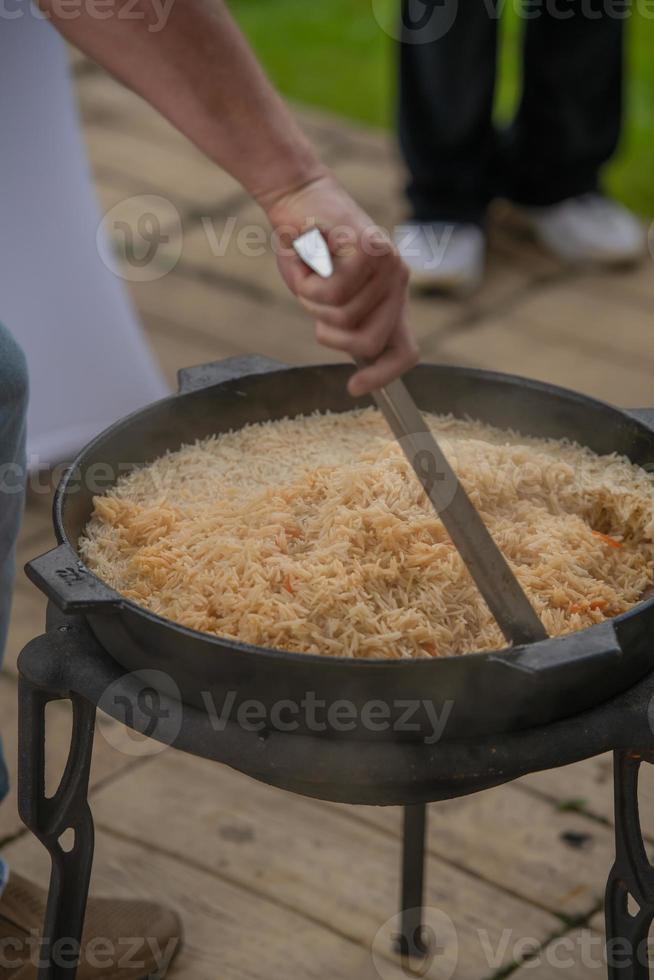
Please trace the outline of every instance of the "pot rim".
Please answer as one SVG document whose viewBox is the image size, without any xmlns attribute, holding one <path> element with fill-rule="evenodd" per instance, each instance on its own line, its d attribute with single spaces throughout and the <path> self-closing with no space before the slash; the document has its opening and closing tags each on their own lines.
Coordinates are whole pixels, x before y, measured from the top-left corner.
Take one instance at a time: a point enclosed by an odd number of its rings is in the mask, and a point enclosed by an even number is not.
<svg viewBox="0 0 654 980">
<path fill-rule="evenodd" d="M 640 602 L 626 612 L 583 629 L 529 644 L 423 658 L 363 658 L 294 651 L 251 644 L 235 639 L 194 629 L 155 613 L 116 592 L 116 602 L 111 604 L 111 608 L 121 607 L 156 625 L 217 648 L 224 647 L 253 656 L 276 658 L 299 664 L 344 665 L 357 668 L 402 669 L 408 665 L 441 663 L 473 658 L 475 662 L 492 660 L 515 661 L 521 652 L 542 648 L 544 644 L 557 644 L 557 663 L 562 664 L 564 651 L 574 660 L 579 654 L 568 647 L 579 645 L 579 637 L 595 638 L 610 623 L 615 629 L 654 605 L 654 596 Z M 55 492 L 53 503 L 53 521 L 58 545 L 67 545 L 76 555 L 78 565 L 88 577 L 107 589 L 112 589 L 101 578 L 88 568 L 79 556 L 78 544 L 70 540 L 65 530 L 64 517 L 69 482 L 74 473 L 82 470 L 85 457 L 107 439 L 135 421 L 155 412 L 163 405 L 201 394 L 209 387 L 218 389 L 240 384 L 257 375 L 245 373 L 205 387 L 175 393 L 158 400 L 116 421 L 83 447 L 62 475 Z M 513 374 L 479 368 L 422 361 L 410 374 L 436 369 L 446 372 L 541 392 L 549 396 L 558 395 L 591 407 L 609 411 L 652 434 L 654 430 L 654 409 L 651 424 L 632 411 L 565 387 Z M 265 372 L 271 374 L 294 373 L 312 370 L 349 373 L 350 365 L 343 363 L 280 366 Z M 364 407 L 372 402 L 368 398 L 353 400 L 353 407 Z M 88 613 L 98 611 L 89 602 Z"/>
</svg>

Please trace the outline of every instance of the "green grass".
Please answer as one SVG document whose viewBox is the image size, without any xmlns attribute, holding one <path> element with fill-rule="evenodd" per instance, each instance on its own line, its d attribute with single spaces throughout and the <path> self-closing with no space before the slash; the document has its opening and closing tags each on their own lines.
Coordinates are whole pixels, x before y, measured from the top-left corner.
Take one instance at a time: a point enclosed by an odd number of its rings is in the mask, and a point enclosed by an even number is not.
<svg viewBox="0 0 654 980">
<path fill-rule="evenodd" d="M 372 0 L 230 0 L 230 6 L 277 86 L 289 97 L 372 125 L 392 128 L 395 98 L 393 45 L 374 17 Z M 629 79 L 625 136 L 619 153 L 608 169 L 607 182 L 612 193 L 643 214 L 654 215 L 654 20 L 635 13 L 628 25 Z M 506 119 L 515 103 L 519 87 L 519 22 L 515 14 L 505 17 L 497 99 L 498 115 Z M 373 0 L 377 9 L 383 3 L 389 13 L 398 0 Z"/>
</svg>

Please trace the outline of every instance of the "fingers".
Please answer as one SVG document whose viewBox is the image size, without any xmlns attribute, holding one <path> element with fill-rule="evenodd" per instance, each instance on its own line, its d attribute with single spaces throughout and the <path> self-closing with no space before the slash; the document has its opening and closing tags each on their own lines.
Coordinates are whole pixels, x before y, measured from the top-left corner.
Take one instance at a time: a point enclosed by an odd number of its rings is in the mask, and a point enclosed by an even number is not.
<svg viewBox="0 0 654 980">
<path fill-rule="evenodd" d="M 301 304 L 317 321 L 344 331 L 356 329 L 363 319 L 378 306 L 388 291 L 388 284 L 382 277 L 374 276 L 363 287 L 349 302 L 341 306 L 326 306 L 300 297 Z"/>
<path fill-rule="evenodd" d="M 403 319 L 405 311 L 405 299 L 404 290 L 396 287 L 391 293 L 385 292 L 375 308 L 362 319 L 345 329 L 320 319 L 316 325 L 316 337 L 319 343 L 344 351 L 357 359 L 374 359 L 385 350 Z"/>
<path fill-rule="evenodd" d="M 387 384 L 415 366 L 419 358 L 419 353 L 417 345 L 406 323 L 404 322 L 387 348 L 376 359 L 373 363 L 358 371 L 349 379 L 348 390 L 353 397 L 359 397 Z"/>
<path fill-rule="evenodd" d="M 394 252 L 366 264 L 372 271 L 350 299 L 342 299 L 353 285 L 358 282 L 355 264 L 351 259 L 346 263 L 348 276 L 340 280 L 341 289 L 334 291 L 337 280 L 343 269 L 343 265 L 338 266 L 334 278 L 326 281 L 315 275 L 306 278 L 300 285 L 298 291 L 302 304 L 316 319 L 316 339 L 324 346 L 347 353 L 355 359 L 373 362 L 353 375 L 348 387 L 351 394 L 357 396 L 383 386 L 415 365 L 418 359 L 418 348 L 407 324 L 406 309 L 408 273 L 404 265 Z"/>
<path fill-rule="evenodd" d="M 334 227 L 328 235 L 329 248 L 334 258 L 335 271 L 333 276 L 327 280 L 317 276 L 310 277 L 301 284 L 298 294 L 302 300 L 322 306 L 342 307 L 352 301 L 373 278 L 392 280 L 405 268 L 391 241 L 381 228 L 367 223 L 357 234 L 356 228 L 345 225 Z"/>
<path fill-rule="evenodd" d="M 343 275 L 343 265 L 338 265 L 334 276 L 328 280 L 322 280 L 316 275 L 309 277 L 300 284 L 298 292 L 302 304 L 317 320 L 317 340 L 326 346 L 339 349 L 359 358 L 374 358 L 386 348 L 389 337 L 397 330 L 404 308 L 408 278 L 408 271 L 397 255 L 389 254 L 372 259 L 364 255 L 368 277 L 349 299 L 344 299 L 360 273 L 347 277 L 353 269 L 352 258 L 346 263 L 348 275 Z"/>
<path fill-rule="evenodd" d="M 363 217 L 363 221 L 347 200 L 347 221 L 336 222 L 324 221 L 325 225 L 331 225 L 329 245 L 334 257 L 334 275 L 326 279 L 308 270 L 297 256 L 278 256 L 278 263 L 285 282 L 316 321 L 316 339 L 324 346 L 347 353 L 356 360 L 370 362 L 352 377 L 348 386 L 351 394 L 357 396 L 383 386 L 413 366 L 418 358 L 417 347 L 406 323 L 406 304 L 408 272 L 387 235 Z M 336 244 L 334 236 L 338 229 L 346 229 L 350 235 L 341 245 Z M 352 237 L 352 228 L 361 233 Z"/>
<path fill-rule="evenodd" d="M 359 252 L 347 256 L 335 259 L 335 273 L 330 279 L 324 279 L 315 274 L 307 278 L 299 285 L 298 295 L 301 299 L 321 306 L 342 307 L 355 298 L 373 276 L 379 275 L 381 271 L 373 261 L 363 253 Z"/>
</svg>

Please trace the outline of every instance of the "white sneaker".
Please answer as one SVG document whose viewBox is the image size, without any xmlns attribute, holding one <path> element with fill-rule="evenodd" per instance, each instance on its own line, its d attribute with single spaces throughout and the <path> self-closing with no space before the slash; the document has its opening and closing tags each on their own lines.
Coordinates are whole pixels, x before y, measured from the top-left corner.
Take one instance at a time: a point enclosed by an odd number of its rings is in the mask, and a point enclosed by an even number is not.
<svg viewBox="0 0 654 980">
<path fill-rule="evenodd" d="M 622 205 L 597 193 L 588 193 L 548 207 L 528 208 L 523 207 L 519 209 L 539 241 L 564 262 L 575 264 L 593 263 L 615 265 L 634 263 L 642 257 L 645 247 L 645 233 L 638 219 Z"/>
<path fill-rule="evenodd" d="M 481 229 L 473 224 L 436 222 L 430 223 L 416 223 L 397 225 L 394 235 L 396 247 L 410 270 L 413 284 L 420 289 L 431 289 L 457 293 L 469 293 L 479 285 L 483 277 L 486 239 Z"/>
</svg>

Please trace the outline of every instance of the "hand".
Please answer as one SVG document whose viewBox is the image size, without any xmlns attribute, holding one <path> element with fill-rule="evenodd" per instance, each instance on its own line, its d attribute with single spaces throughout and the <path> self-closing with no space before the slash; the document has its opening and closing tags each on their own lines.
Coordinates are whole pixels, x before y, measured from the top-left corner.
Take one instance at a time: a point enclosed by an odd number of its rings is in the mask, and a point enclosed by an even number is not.
<svg viewBox="0 0 654 980">
<path fill-rule="evenodd" d="M 278 265 L 283 279 L 305 308 L 316 319 L 316 339 L 323 345 L 372 362 L 351 377 L 347 388 L 353 396 L 359 396 L 386 384 L 415 365 L 418 359 L 418 347 L 408 325 L 407 312 L 408 272 L 388 237 L 355 203 L 332 176 L 325 174 L 269 203 L 262 201 L 278 240 Z M 334 259 L 335 274 L 327 280 L 310 271 L 292 250 L 292 241 L 313 226 L 319 227 L 328 243 Z"/>
</svg>

